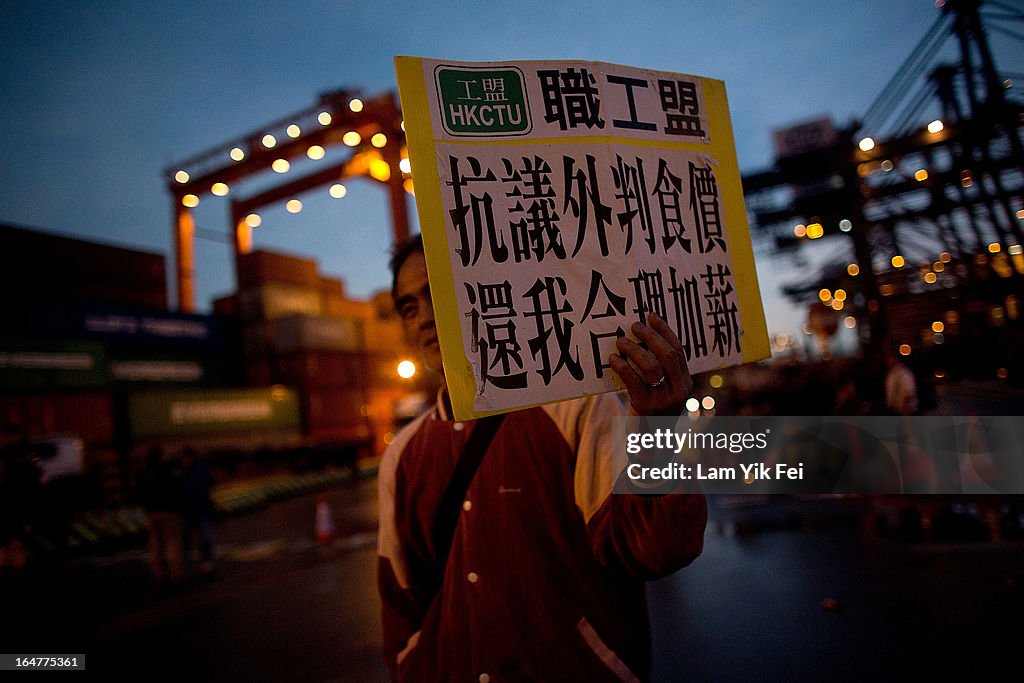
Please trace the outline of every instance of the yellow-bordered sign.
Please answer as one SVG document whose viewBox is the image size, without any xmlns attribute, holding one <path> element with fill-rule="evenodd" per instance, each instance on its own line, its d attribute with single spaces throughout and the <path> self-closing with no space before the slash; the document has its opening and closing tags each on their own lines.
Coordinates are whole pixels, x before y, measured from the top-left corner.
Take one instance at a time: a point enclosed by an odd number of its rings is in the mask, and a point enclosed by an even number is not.
<svg viewBox="0 0 1024 683">
<path fill-rule="evenodd" d="M 766 358 L 769 350 L 724 84 L 714 79 L 585 61 L 529 61 L 478 64 L 398 56 L 396 64 L 411 165 L 445 374 L 456 418 L 466 419 L 619 388 L 607 362 L 617 336 L 627 333 L 631 322 L 651 310 L 666 319 L 682 341 L 692 373 Z"/>
</svg>

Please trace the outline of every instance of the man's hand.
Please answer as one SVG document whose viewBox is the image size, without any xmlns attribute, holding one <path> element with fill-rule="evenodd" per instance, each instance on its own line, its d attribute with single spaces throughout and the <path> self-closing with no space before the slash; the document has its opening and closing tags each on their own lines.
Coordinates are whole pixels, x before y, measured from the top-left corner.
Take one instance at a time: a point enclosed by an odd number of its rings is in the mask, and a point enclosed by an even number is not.
<svg viewBox="0 0 1024 683">
<path fill-rule="evenodd" d="M 659 416 L 677 416 L 681 414 L 693 385 L 686 363 L 684 350 L 678 338 L 665 321 L 651 313 L 647 313 L 647 325 L 638 322 L 633 324 L 632 331 L 641 344 L 621 336 L 616 343 L 618 354 L 612 354 L 609 360 L 610 366 L 621 378 L 629 393 L 631 413 L 636 415 Z"/>
</svg>

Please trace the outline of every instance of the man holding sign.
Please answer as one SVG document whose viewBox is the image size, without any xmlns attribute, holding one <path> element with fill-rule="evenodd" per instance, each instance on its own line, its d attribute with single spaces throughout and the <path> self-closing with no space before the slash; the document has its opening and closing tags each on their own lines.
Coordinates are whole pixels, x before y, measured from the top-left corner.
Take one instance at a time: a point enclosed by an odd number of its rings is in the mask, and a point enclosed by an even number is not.
<svg viewBox="0 0 1024 683">
<path fill-rule="evenodd" d="M 612 449 L 612 419 L 626 412 L 613 391 L 626 388 L 632 415 L 680 415 L 692 385 L 689 370 L 700 372 L 764 358 L 768 347 L 724 87 L 714 79 L 586 61 L 471 63 L 399 57 L 396 66 L 423 240 L 399 248 L 393 261 L 393 297 L 412 348 L 445 379 L 435 407 L 398 434 L 381 463 L 379 572 L 386 660 L 393 679 L 423 681 L 643 680 L 650 676 L 650 637 L 643 582 L 669 574 L 700 555 L 707 512 L 703 495 L 679 481 L 661 496 L 633 493 Z M 658 453 L 641 453 L 636 458 L 651 462 Z"/>
<path fill-rule="evenodd" d="M 707 513 L 703 495 L 611 495 L 616 478 L 611 465 L 611 419 L 623 411 L 614 393 L 515 411 L 494 427 L 485 419 L 462 422 L 453 420 L 447 390 L 443 387 L 434 407 L 401 432 L 386 452 L 380 471 L 381 513 L 379 583 L 383 605 L 384 653 L 393 680 L 448 681 L 646 680 L 650 673 L 650 636 L 643 582 L 666 575 L 690 563 L 701 552 Z M 632 325 L 639 344 L 622 336 L 608 362 L 629 390 L 630 413 L 644 415 L 680 415 L 692 384 L 679 341 L 664 321 L 650 314 L 647 324 Z M 395 254 L 393 295 L 408 341 L 428 368 L 441 373 L 441 358 L 422 243 L 417 238 Z M 458 498 L 454 520 L 443 520 L 453 494 Z M 477 457 L 477 471 L 467 474 L 461 464 Z M 494 429 L 484 444 L 473 433 Z M 438 530 L 439 521 L 453 528 Z"/>
</svg>

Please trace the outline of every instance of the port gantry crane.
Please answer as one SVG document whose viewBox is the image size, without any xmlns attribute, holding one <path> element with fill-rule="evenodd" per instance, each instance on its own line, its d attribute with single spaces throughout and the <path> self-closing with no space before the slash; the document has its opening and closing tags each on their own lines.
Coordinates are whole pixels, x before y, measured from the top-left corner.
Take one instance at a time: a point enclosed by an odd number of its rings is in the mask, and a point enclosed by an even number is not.
<svg viewBox="0 0 1024 683">
<path fill-rule="evenodd" d="M 315 188 L 330 184 L 332 196 L 345 191 L 339 182 L 350 177 L 366 177 L 385 186 L 389 191 L 394 239 L 398 243 L 409 235 L 409 220 L 406 196 L 412 189 L 405 144 L 403 120 L 394 93 L 386 93 L 364 100 L 354 91 L 339 90 L 321 94 L 316 104 L 166 168 L 164 174 L 173 205 L 178 305 L 180 311 L 194 311 L 193 252 L 197 228 L 191 211 L 205 194 L 226 196 L 233 185 L 255 176 L 272 177 L 267 171 L 274 170 L 281 179 L 263 191 L 243 197 L 231 192 L 231 222 L 236 270 L 239 255 L 252 250 L 252 230 L 262 222 L 258 212 L 261 207 L 286 202 L 294 203 L 301 194 Z M 348 151 L 337 161 L 325 161 L 324 167 L 298 177 L 288 172 L 296 158 L 307 157 L 315 162 L 323 159 L 333 147 Z"/>
<path fill-rule="evenodd" d="M 940 15 L 859 120 L 839 130 L 827 118 L 775 132 L 776 162 L 773 168 L 743 175 L 743 184 L 756 250 L 775 257 L 795 254 L 803 244 L 821 239 L 850 239 L 853 257 L 832 262 L 819 276 L 785 287 L 786 295 L 797 301 L 819 302 L 855 319 L 864 351 L 876 355 L 886 340 L 916 347 L 943 340 L 923 327 L 934 310 L 949 309 L 951 296 L 961 308 L 972 300 L 1012 305 L 1015 320 L 1024 271 L 1022 222 L 1024 218 L 1024 148 L 1021 136 L 1024 108 L 1010 86 L 1024 75 L 998 71 L 990 46 L 988 28 L 1013 41 L 1024 41 L 1015 24 L 1024 24 L 1024 10 L 993 0 L 939 0 Z M 837 288 L 844 293 L 841 301 L 831 296 Z"/>
</svg>

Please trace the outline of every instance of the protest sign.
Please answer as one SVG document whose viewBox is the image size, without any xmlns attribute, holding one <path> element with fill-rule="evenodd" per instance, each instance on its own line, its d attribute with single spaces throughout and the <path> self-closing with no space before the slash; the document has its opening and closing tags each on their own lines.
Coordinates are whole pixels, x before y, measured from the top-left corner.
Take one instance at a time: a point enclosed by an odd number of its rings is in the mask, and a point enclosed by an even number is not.
<svg viewBox="0 0 1024 683">
<path fill-rule="evenodd" d="M 455 416 L 461 420 L 619 388 L 607 361 L 618 338 L 649 310 L 666 319 L 681 341 L 692 374 L 765 358 L 769 351 L 724 85 L 713 79 L 584 61 L 529 61 L 476 64 L 398 56 L 396 68 L 440 346 Z"/>
</svg>

